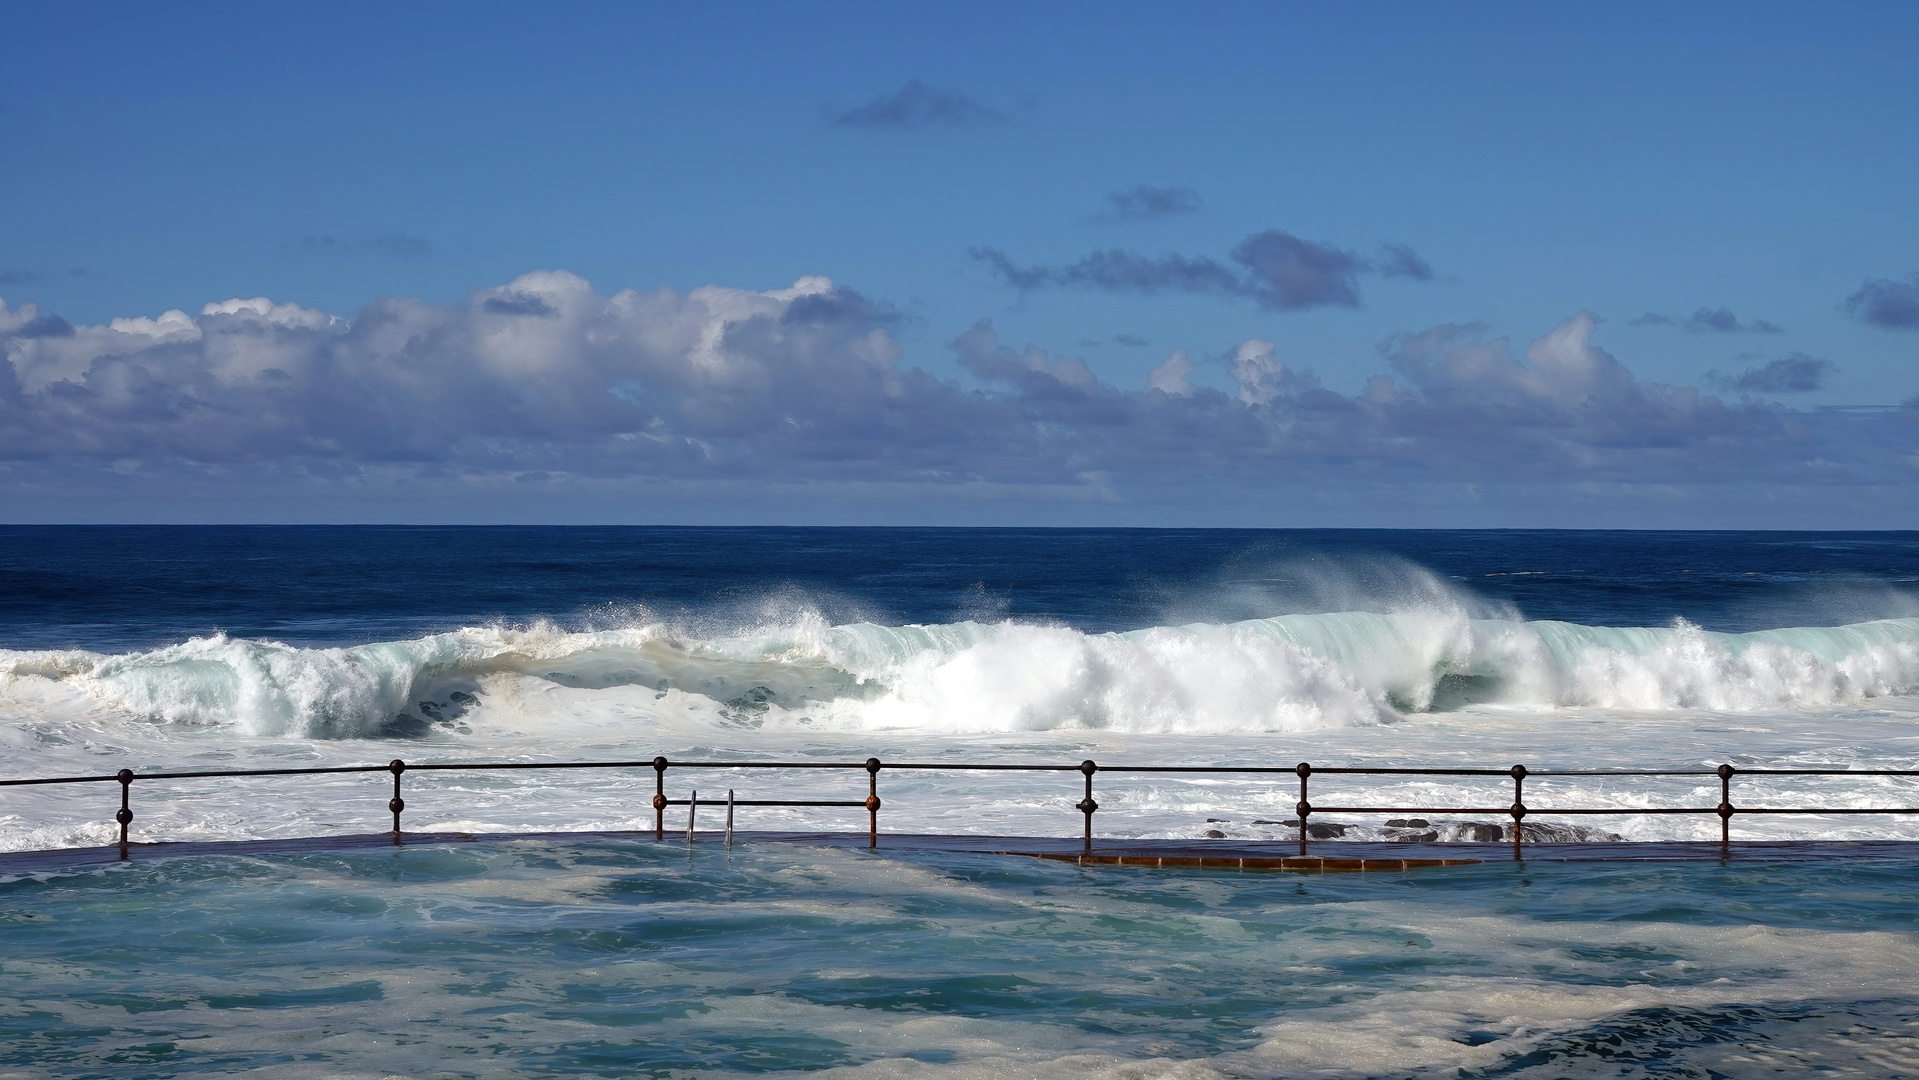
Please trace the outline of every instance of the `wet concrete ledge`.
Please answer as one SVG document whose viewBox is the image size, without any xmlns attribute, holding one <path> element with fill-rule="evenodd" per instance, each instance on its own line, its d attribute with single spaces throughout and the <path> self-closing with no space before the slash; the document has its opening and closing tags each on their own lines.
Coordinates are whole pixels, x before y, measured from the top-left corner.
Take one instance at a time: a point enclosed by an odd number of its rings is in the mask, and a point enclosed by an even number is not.
<svg viewBox="0 0 1919 1080">
<path fill-rule="evenodd" d="M 1523 862 L 1771 862 L 1845 859 L 1919 860 L 1919 841 L 1735 841 L 1729 845 L 1707 842 L 1532 843 L 1518 847 L 1500 842 L 1428 844 L 1330 841 L 1312 842 L 1302 857 L 1296 842 L 1216 840 L 1095 840 L 1089 852 L 1078 838 L 936 835 L 881 835 L 878 851 L 974 853 L 1023 856 L 1085 865 L 1309 872 L 1405 871 L 1417 868 Z M 400 834 L 382 833 L 216 842 L 160 842 L 86 848 L 0 853 L 0 874 L 80 869 L 124 862 L 203 856 L 247 856 L 492 843 L 542 843 L 559 845 L 593 838 L 656 843 L 651 830 L 525 833 L 420 832 Z M 867 833 L 738 831 L 734 844 L 787 844 L 866 850 Z M 723 833 L 698 832 L 693 847 L 723 847 Z M 685 833 L 669 831 L 661 844 L 686 847 Z"/>
</svg>

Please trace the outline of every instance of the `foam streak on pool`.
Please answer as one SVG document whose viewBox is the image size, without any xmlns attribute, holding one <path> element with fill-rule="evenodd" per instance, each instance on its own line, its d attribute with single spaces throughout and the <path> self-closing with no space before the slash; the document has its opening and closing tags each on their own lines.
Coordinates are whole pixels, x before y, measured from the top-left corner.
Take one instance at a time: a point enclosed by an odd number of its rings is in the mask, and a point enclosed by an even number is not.
<svg viewBox="0 0 1919 1080">
<path fill-rule="evenodd" d="M 884 1077 L 1288 1076 L 1651 1077 L 1919 1075 L 1919 944 L 1912 907 L 1919 861 L 1895 859 L 1753 864 L 1499 864 L 1368 875 L 1237 874 L 1070 865 L 969 853 L 879 853 L 774 845 L 692 848 L 593 837 L 316 854 L 200 855 L 79 871 L 18 874 L 0 882 L 0 1077 L 271 1075 L 278 1077 L 710 1076 L 839 1070 Z"/>
</svg>

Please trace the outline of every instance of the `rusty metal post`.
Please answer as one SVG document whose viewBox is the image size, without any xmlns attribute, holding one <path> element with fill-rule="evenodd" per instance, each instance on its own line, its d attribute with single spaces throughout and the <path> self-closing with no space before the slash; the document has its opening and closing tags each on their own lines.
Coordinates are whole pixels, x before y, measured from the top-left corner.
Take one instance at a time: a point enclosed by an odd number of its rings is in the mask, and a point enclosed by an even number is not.
<svg viewBox="0 0 1919 1080">
<path fill-rule="evenodd" d="M 392 815 L 392 835 L 397 844 L 401 837 L 401 813 L 406 805 L 401 797 L 401 777 L 406 768 L 403 760 L 395 758 L 390 762 L 388 768 L 393 776 L 393 795 L 388 804 L 388 808 Z"/>
<path fill-rule="evenodd" d="M 664 811 L 667 805 L 667 800 L 664 793 L 664 773 L 669 764 L 665 756 L 656 756 L 652 763 L 656 776 L 656 792 L 652 800 L 652 805 L 656 813 L 656 842 L 662 842 L 664 835 Z"/>
<path fill-rule="evenodd" d="M 1721 764 L 1716 771 L 1721 781 L 1721 800 L 1716 810 L 1721 822 L 1721 831 L 1722 853 L 1729 853 L 1730 835 L 1729 822 L 1736 810 L 1730 801 L 1730 780 L 1736 770 L 1729 764 Z"/>
<path fill-rule="evenodd" d="M 129 803 L 130 793 L 130 784 L 134 776 L 131 770 L 123 768 L 115 776 L 121 786 L 121 797 L 120 806 L 114 817 L 119 826 L 119 859 L 124 860 L 128 859 L 129 826 L 133 818 Z"/>
<path fill-rule="evenodd" d="M 1302 856 L 1306 855 L 1308 839 L 1308 818 L 1313 809 L 1308 799 L 1308 779 L 1312 771 L 1311 763 L 1299 762 L 1294 769 L 1299 778 L 1299 798 L 1296 804 L 1296 812 L 1299 830 L 1299 851 Z"/>
<path fill-rule="evenodd" d="M 734 840 L 734 789 L 728 789 L 725 831 L 725 844 L 730 847 Z"/>
<path fill-rule="evenodd" d="M 1513 829 L 1514 857 L 1516 861 L 1521 860 L 1522 829 L 1521 825 L 1528 812 L 1523 800 L 1523 781 L 1528 774 L 1524 765 L 1514 765 L 1510 771 L 1515 783 L 1514 801 L 1509 811 L 1514 820 Z"/>
<path fill-rule="evenodd" d="M 877 848 L 877 814 L 882 803 L 877 794 L 877 774 L 883 765 L 877 757 L 869 757 L 865 763 L 865 769 L 869 774 L 869 794 L 865 801 L 865 805 L 869 812 L 869 849 Z"/>
<path fill-rule="evenodd" d="M 1083 761 L 1079 767 L 1085 778 L 1084 798 L 1074 807 L 1084 814 L 1084 850 L 1090 852 L 1093 838 L 1093 815 L 1100 807 L 1093 797 L 1093 777 L 1098 768 L 1094 760 L 1088 759 Z"/>
<path fill-rule="evenodd" d="M 695 822 L 697 807 L 697 788 L 690 791 L 686 838 L 686 842 L 690 845 L 695 842 Z"/>
</svg>

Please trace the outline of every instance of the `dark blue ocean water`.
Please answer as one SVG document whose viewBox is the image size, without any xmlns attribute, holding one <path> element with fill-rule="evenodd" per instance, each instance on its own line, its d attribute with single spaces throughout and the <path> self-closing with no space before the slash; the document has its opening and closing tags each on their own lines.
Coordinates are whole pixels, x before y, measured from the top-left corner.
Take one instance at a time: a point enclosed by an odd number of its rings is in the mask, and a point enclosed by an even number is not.
<svg viewBox="0 0 1919 1080">
<path fill-rule="evenodd" d="M 410 637 L 466 625 L 551 619 L 569 627 L 618 622 L 642 608 L 654 618 L 748 623 L 771 608 L 812 606 L 835 622 L 940 623 L 962 619 L 1039 618 L 1095 632 L 1306 611 L 1377 609 L 1443 586 L 1530 618 L 1616 626 L 1670 625 L 1676 617 L 1726 632 L 1919 614 L 1919 532 L 1871 533 L 1536 531 L 969 529 L 933 528 L 0 526 L 0 648 L 141 649 L 215 631 L 306 645 L 350 644 Z"/>
</svg>

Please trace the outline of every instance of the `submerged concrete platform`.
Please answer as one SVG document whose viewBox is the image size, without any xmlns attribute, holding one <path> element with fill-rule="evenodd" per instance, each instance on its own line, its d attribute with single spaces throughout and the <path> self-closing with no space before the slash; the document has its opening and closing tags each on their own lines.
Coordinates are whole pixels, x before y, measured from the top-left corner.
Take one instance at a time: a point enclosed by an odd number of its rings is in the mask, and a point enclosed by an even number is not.
<svg viewBox="0 0 1919 1080">
<path fill-rule="evenodd" d="M 1771 862 L 1845 859 L 1919 860 L 1919 841 L 1787 841 L 1675 842 L 1530 843 L 1517 846 L 1504 842 L 1425 844 L 1328 840 L 1310 842 L 1303 856 L 1296 841 L 1095 839 L 1089 850 L 1079 838 L 942 835 L 882 835 L 876 852 L 946 852 L 1020 856 L 1092 866 L 1249 871 L 1332 872 L 1397 872 L 1421 868 L 1518 862 Z M 588 839 L 609 839 L 687 847 L 685 832 L 670 832 L 660 841 L 651 830 L 525 833 L 403 832 L 217 842 L 159 842 L 86 848 L 0 853 L 0 875 L 82 869 L 133 861 L 217 855 L 246 856 L 491 843 L 564 843 Z M 734 845 L 783 844 L 868 850 L 868 833 L 741 831 L 736 832 Z M 723 833 L 696 832 L 692 848 L 723 848 Z"/>
</svg>

